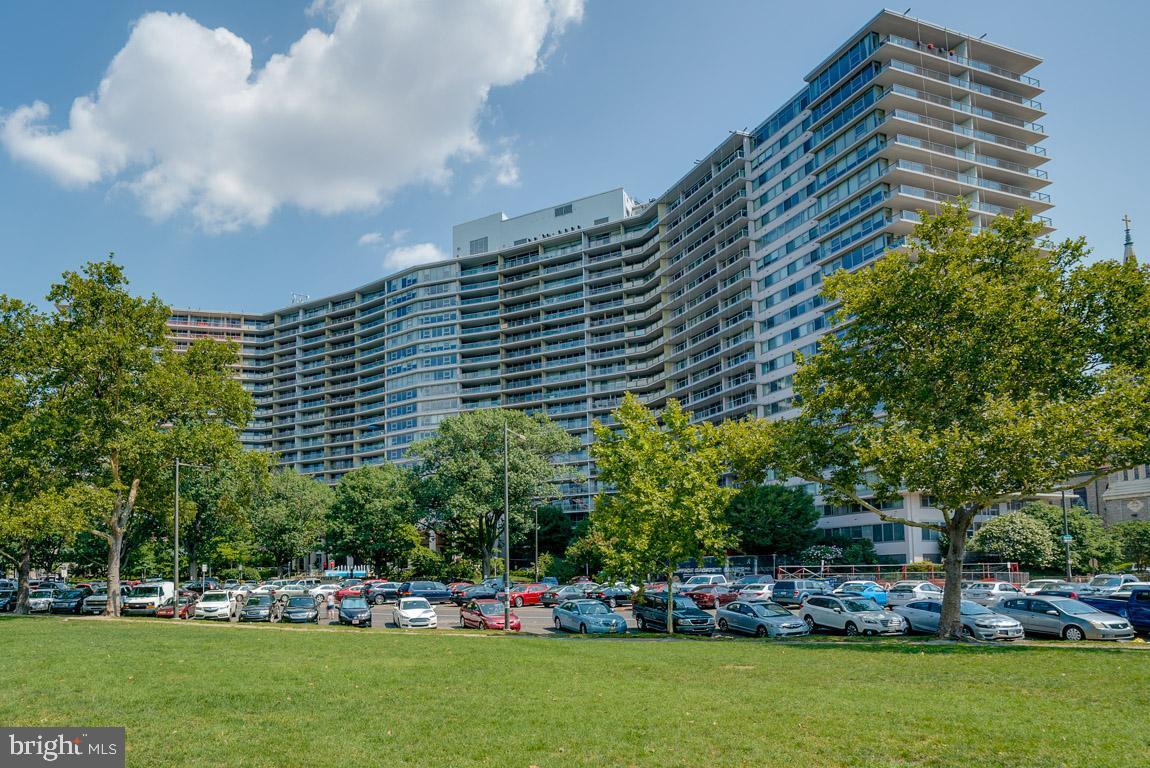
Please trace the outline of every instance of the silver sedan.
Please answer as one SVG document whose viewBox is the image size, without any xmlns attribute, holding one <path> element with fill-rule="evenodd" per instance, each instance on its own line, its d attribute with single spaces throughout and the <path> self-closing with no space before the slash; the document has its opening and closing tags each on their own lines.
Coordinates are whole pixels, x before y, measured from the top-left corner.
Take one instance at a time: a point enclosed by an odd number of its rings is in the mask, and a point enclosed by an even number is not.
<svg viewBox="0 0 1150 768">
<path fill-rule="evenodd" d="M 995 612 L 1018 620 L 1028 633 L 1051 635 L 1074 641 L 1087 639 L 1104 640 L 1129 640 L 1134 638 L 1135 632 L 1127 619 L 1103 611 L 1072 598 L 1031 596 L 1003 600 L 995 608 Z"/>
<path fill-rule="evenodd" d="M 978 640 L 1021 639 L 1024 635 L 1024 629 L 1019 621 L 996 613 L 988 608 L 968 600 L 962 600 L 960 604 L 960 616 L 963 633 Z M 940 623 L 942 603 L 939 599 L 922 599 L 892 608 L 892 611 L 907 620 L 907 632 L 936 633 Z"/>
<path fill-rule="evenodd" d="M 780 605 L 770 602 L 738 600 L 716 609 L 717 626 L 722 631 L 740 632 L 761 637 L 805 636 L 810 631 L 805 622 Z"/>
</svg>

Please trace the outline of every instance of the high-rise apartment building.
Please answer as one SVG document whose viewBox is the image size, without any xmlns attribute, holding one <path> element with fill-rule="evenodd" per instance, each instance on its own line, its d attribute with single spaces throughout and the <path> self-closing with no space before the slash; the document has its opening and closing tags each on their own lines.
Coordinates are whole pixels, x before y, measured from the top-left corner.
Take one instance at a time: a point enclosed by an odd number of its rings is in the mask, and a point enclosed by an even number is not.
<svg viewBox="0 0 1150 768">
<path fill-rule="evenodd" d="M 277 452 L 282 463 L 330 483 L 352 468 L 386 461 L 403 462 L 410 443 L 433 432 L 444 416 L 479 408 L 508 407 L 544 412 L 582 440 L 583 448 L 557 460 L 577 466 L 591 481 L 562 488 L 564 508 L 577 515 L 587 512 L 598 489 L 588 454 L 592 420 L 607 421 L 626 390 L 657 407 L 671 396 L 686 404 L 698 419 L 719 420 L 752 414 L 785 419 L 792 411 L 791 381 L 797 352 L 809 353 L 828 322 L 819 292 L 823 277 L 839 269 L 855 269 L 903 243 L 920 214 L 946 200 L 966 199 L 976 227 L 1025 206 L 1048 228 L 1044 139 L 1039 82 L 1028 74 L 1040 58 L 884 10 L 810 72 L 802 89 L 751 132 L 732 132 L 660 197 L 638 204 L 620 188 L 511 218 L 498 214 L 455 226 L 451 260 L 409 269 L 325 299 L 303 301 L 263 315 L 180 310 L 170 320 L 177 341 L 206 335 L 239 341 L 242 357 L 241 378 L 257 399 L 257 414 L 242 436 L 248 448 Z M 848 536 L 873 539 L 880 554 L 894 561 L 937 557 L 937 544 L 919 530 L 882 522 L 869 513 L 826 505 L 822 525 Z M 900 502 L 904 515 L 940 518 L 926 500 L 910 494 Z"/>
</svg>

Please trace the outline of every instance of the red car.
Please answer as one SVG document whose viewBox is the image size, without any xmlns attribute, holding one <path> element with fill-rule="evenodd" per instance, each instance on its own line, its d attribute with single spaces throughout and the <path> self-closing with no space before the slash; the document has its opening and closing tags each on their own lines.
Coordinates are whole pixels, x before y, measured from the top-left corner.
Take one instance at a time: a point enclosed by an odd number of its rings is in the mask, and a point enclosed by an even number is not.
<svg viewBox="0 0 1150 768">
<path fill-rule="evenodd" d="M 447 584 L 447 587 L 454 596 L 458 594 L 468 587 L 474 586 L 474 583 L 469 581 L 458 581 Z"/>
<path fill-rule="evenodd" d="M 337 602 L 342 602 L 343 599 L 347 597 L 358 597 L 362 596 L 364 585 L 362 584 L 356 584 L 352 585 L 346 586 L 335 592 L 335 598 Z"/>
<path fill-rule="evenodd" d="M 539 605 L 541 601 L 542 595 L 550 589 L 550 585 L 534 583 L 516 586 L 511 589 L 511 604 L 517 607 L 525 605 Z"/>
<path fill-rule="evenodd" d="M 737 599 L 737 594 L 720 585 L 703 585 L 682 594 L 692 600 L 700 608 L 715 608 L 717 603 L 720 607 Z"/>
<path fill-rule="evenodd" d="M 195 605 L 196 601 L 194 597 L 181 595 L 179 599 L 180 607 L 179 619 L 190 619 L 194 617 L 195 613 Z M 173 616 L 173 606 L 170 601 L 164 605 L 157 608 L 155 614 L 156 618 L 164 618 L 171 619 Z"/>
<path fill-rule="evenodd" d="M 504 617 L 505 605 L 502 601 L 485 599 L 471 601 L 461 608 L 459 620 L 462 627 L 469 628 L 502 630 L 504 626 Z M 510 630 L 517 632 L 521 630 L 520 618 L 514 613 L 510 613 Z"/>
</svg>

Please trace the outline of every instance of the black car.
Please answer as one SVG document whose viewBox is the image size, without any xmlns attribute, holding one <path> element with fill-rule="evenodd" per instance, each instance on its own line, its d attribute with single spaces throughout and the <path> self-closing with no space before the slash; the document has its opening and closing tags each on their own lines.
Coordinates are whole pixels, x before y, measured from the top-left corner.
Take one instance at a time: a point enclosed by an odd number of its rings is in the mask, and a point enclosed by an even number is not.
<svg viewBox="0 0 1150 768">
<path fill-rule="evenodd" d="M 363 591 L 362 595 L 370 604 L 381 605 L 389 601 L 393 602 L 397 600 L 397 596 L 401 585 L 394 582 L 371 582 Z"/>
<path fill-rule="evenodd" d="M 240 612 L 239 619 L 240 622 L 251 621 L 265 621 L 270 622 L 272 618 L 273 604 L 273 598 L 268 595 L 254 595 L 247 600 Z"/>
<path fill-rule="evenodd" d="M 462 606 L 473 600 L 490 599 L 497 599 L 497 595 L 501 591 L 485 584 L 477 584 L 458 591 L 452 595 L 451 601 L 457 605 Z"/>
<path fill-rule="evenodd" d="M 50 608 L 50 612 L 56 614 L 80 614 L 84 599 L 88 596 L 88 591 L 81 589 L 67 589 L 57 593 L 53 600 Z"/>
<path fill-rule="evenodd" d="M 674 625 L 674 632 L 678 634 L 695 634 L 711 636 L 715 630 L 715 623 L 712 615 L 700 609 L 688 598 L 676 595 L 674 599 L 672 618 Z M 636 601 L 633 610 L 637 626 L 642 631 L 666 631 L 667 600 L 664 593 L 647 593 L 640 601 Z"/>
<path fill-rule="evenodd" d="M 425 581 L 412 581 L 401 584 L 398 590 L 398 597 L 421 597 L 427 599 L 430 604 L 451 602 L 452 594 L 445 584 L 439 582 Z"/>
<path fill-rule="evenodd" d="M 181 585 L 181 589 L 201 594 L 206 591 L 213 590 L 218 590 L 221 588 L 218 581 L 212 578 L 205 578 L 207 579 L 192 581 Z"/>
<path fill-rule="evenodd" d="M 372 623 L 371 609 L 364 597 L 346 597 L 339 603 L 339 623 L 357 626 L 365 626 L 370 627 Z"/>
<path fill-rule="evenodd" d="M 4 589 L 0 591 L 0 612 L 13 612 L 17 604 L 17 591 L 14 589 Z"/>
<path fill-rule="evenodd" d="M 626 586 L 605 586 L 589 591 L 586 595 L 587 598 L 598 600 L 605 603 L 612 608 L 621 605 L 631 604 L 633 598 L 633 594 L 630 588 Z"/>
<path fill-rule="evenodd" d="M 486 586 L 497 591 L 502 591 L 505 587 L 505 583 L 502 577 L 494 577 L 483 580 L 479 586 Z M 513 579 L 510 583 L 510 587 L 513 588 L 518 584 Z"/>
<path fill-rule="evenodd" d="M 310 596 L 293 596 L 288 598 L 282 610 L 281 621 L 291 623 L 318 623 L 319 614 L 315 600 Z"/>
</svg>

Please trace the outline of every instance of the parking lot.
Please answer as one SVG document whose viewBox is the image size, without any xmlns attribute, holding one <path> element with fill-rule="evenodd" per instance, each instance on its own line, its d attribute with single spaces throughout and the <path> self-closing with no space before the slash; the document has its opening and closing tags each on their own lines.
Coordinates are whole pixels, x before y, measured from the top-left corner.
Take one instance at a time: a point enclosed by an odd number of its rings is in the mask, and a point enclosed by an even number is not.
<svg viewBox="0 0 1150 768">
<path fill-rule="evenodd" d="M 544 635 L 556 634 L 552 618 L 552 609 L 539 606 L 523 606 L 512 610 L 521 620 L 521 634 Z M 461 629 L 459 622 L 459 608 L 452 604 L 434 605 L 437 616 L 437 631 L 457 631 Z M 372 628 L 395 628 L 391 621 L 393 604 L 374 606 L 372 612 Z M 614 612 L 626 620 L 629 630 L 635 630 L 635 622 L 629 607 L 619 607 Z M 321 618 L 321 623 L 327 619 Z"/>
</svg>

